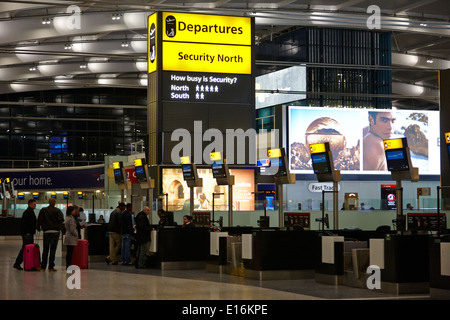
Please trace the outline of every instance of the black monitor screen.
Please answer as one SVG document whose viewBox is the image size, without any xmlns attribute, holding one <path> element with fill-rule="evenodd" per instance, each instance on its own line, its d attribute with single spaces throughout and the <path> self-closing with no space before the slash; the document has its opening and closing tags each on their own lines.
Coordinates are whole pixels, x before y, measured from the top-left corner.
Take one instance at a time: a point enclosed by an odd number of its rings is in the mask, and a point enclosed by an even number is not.
<svg viewBox="0 0 450 320">
<path fill-rule="evenodd" d="M 450 157 L 450 144 L 448 144 L 448 153 Z"/>
<path fill-rule="evenodd" d="M 277 172 L 275 173 L 273 173 L 277 176 L 283 176 L 287 175 L 287 170 L 284 162 L 284 158 L 280 157 L 281 158 L 276 158 L 270 159 L 270 166 L 273 168 L 278 168 Z"/>
<path fill-rule="evenodd" d="M 136 175 L 138 182 L 146 182 L 147 180 L 144 167 L 140 166 L 136 166 L 135 169 Z"/>
<path fill-rule="evenodd" d="M 315 174 L 324 174 L 331 173 L 331 166 L 329 162 L 329 160 L 326 153 L 319 153 L 317 154 L 312 154 L 311 158 L 314 171 Z"/>
<path fill-rule="evenodd" d="M 25 198 L 24 194 L 18 194 L 18 199 L 24 199 Z"/>
<path fill-rule="evenodd" d="M 123 183 L 124 181 L 122 173 L 122 170 L 120 169 L 114 169 L 115 182 L 118 183 Z"/>
<path fill-rule="evenodd" d="M 214 161 L 212 164 L 212 169 L 213 177 L 216 178 L 225 178 L 226 176 L 225 167 L 224 169 L 223 162 L 219 161 Z"/>
<path fill-rule="evenodd" d="M 194 180 L 195 178 L 193 170 L 192 165 L 188 164 L 184 164 L 186 165 L 182 165 L 182 169 L 183 175 L 184 180 Z"/>
<path fill-rule="evenodd" d="M 405 156 L 404 150 L 400 149 L 396 149 L 398 150 L 392 150 L 386 151 L 386 158 L 389 172 L 390 171 L 394 171 L 409 170 L 409 167 L 408 162 Z"/>
</svg>

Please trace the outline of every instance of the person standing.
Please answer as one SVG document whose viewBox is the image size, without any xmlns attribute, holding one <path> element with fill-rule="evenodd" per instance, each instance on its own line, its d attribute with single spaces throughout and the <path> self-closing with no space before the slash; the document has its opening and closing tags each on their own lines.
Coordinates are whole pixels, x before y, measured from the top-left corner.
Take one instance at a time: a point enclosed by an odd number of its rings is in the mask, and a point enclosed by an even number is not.
<svg viewBox="0 0 450 320">
<path fill-rule="evenodd" d="M 145 266 L 146 256 L 151 239 L 151 232 L 152 228 L 149 221 L 148 216 L 150 213 L 150 208 L 146 205 L 142 210 L 142 211 L 138 213 L 135 219 L 136 223 L 136 241 L 137 247 L 136 258 L 136 262 L 135 267 L 142 270 Z"/>
<path fill-rule="evenodd" d="M 68 206 L 66 212 L 65 227 L 66 231 L 64 239 L 64 243 L 67 247 L 66 260 L 66 270 L 71 264 L 73 253 L 75 246 L 77 246 L 79 237 L 76 220 L 78 215 L 78 210 L 79 210 L 78 206 L 74 205 L 75 206 Z"/>
<path fill-rule="evenodd" d="M 195 226 L 192 222 L 192 216 L 188 215 L 184 215 L 183 218 L 183 223 L 182 227 L 185 228 L 194 228 Z"/>
<path fill-rule="evenodd" d="M 41 267 L 41 271 L 45 271 L 48 262 L 49 272 L 56 272 L 55 265 L 55 256 L 58 243 L 60 235 L 60 231 L 62 230 L 64 221 L 64 216 L 60 209 L 56 207 L 56 198 L 49 198 L 49 206 L 41 209 L 38 216 L 37 223 L 37 231 L 43 231 L 43 236 L 44 244 L 42 256 Z"/>
<path fill-rule="evenodd" d="M 34 243 L 34 236 L 36 232 L 36 225 L 37 219 L 34 210 L 36 207 L 36 199 L 29 199 L 27 209 L 23 213 L 20 224 L 20 230 L 22 238 L 22 246 L 13 266 L 16 270 L 24 270 L 21 266 L 23 259 L 23 255 L 24 249 L 26 245 Z M 36 268 L 40 270 L 40 267 Z"/>
<path fill-rule="evenodd" d="M 107 264 L 111 263 L 114 265 L 118 265 L 118 255 L 121 249 L 122 237 L 121 233 L 122 231 L 122 214 L 125 209 L 125 203 L 121 202 L 115 210 L 111 213 L 108 226 L 109 242 L 109 256 L 105 258 Z"/>
<path fill-rule="evenodd" d="M 121 249 L 122 265 L 131 265 L 131 250 L 132 238 L 134 231 L 133 225 L 132 208 L 132 204 L 128 203 L 126 206 L 126 210 L 122 212 L 122 244 Z"/>
</svg>

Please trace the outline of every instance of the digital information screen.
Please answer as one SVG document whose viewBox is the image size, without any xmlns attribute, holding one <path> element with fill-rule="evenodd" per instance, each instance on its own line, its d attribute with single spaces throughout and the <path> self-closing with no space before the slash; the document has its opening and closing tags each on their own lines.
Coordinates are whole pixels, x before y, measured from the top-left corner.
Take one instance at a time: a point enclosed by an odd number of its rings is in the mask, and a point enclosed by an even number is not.
<svg viewBox="0 0 450 320">
<path fill-rule="evenodd" d="M 396 171 L 409 170 L 409 165 L 407 160 L 404 154 L 404 150 L 388 150 L 390 151 L 386 151 L 386 159 L 389 171 Z"/>
<path fill-rule="evenodd" d="M 147 180 L 147 179 L 144 167 L 142 166 L 136 166 L 135 169 L 135 171 L 138 182 L 146 182 Z"/>
<path fill-rule="evenodd" d="M 213 177 L 216 178 L 224 178 L 226 177 L 226 173 L 222 161 L 214 161 L 212 164 L 212 169 Z"/>
<path fill-rule="evenodd" d="M 190 180 L 194 180 L 195 178 L 192 166 L 191 164 L 183 164 L 182 167 L 183 177 L 185 181 Z"/>
<path fill-rule="evenodd" d="M 251 85 L 252 78 L 251 75 L 237 74 L 232 75 L 228 74 L 207 73 L 185 72 L 165 71 L 162 78 L 163 84 L 163 101 L 168 101 L 218 103 L 251 103 L 251 97 L 248 93 L 248 89 Z"/>
<path fill-rule="evenodd" d="M 321 153 L 323 154 L 312 154 L 311 157 L 313 169 L 315 174 L 322 174 L 331 173 L 331 168 L 329 162 L 325 153 Z"/>
<path fill-rule="evenodd" d="M 122 170 L 120 169 L 114 169 L 115 182 L 118 183 L 123 183 L 124 181 L 124 179 L 122 174 Z"/>
</svg>

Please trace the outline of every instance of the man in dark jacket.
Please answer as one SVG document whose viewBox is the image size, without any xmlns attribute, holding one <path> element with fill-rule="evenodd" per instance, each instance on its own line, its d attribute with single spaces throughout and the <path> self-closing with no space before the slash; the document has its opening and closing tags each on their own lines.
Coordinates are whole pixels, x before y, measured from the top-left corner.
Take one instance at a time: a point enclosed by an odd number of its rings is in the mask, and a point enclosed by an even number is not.
<svg viewBox="0 0 450 320">
<path fill-rule="evenodd" d="M 122 245 L 121 249 L 122 265 L 131 265 L 131 254 L 132 238 L 134 233 L 134 229 L 132 213 L 132 204 L 127 202 L 126 209 L 122 214 Z"/>
<path fill-rule="evenodd" d="M 146 206 L 142 210 L 142 211 L 138 213 L 135 220 L 136 222 L 136 239 L 137 249 L 136 258 L 136 262 L 135 266 L 140 269 L 145 268 L 146 256 L 151 239 L 151 231 L 152 229 L 148 217 L 150 213 L 150 208 Z"/>
<path fill-rule="evenodd" d="M 20 224 L 20 230 L 22 238 L 23 243 L 20 251 L 17 257 L 13 266 L 14 268 L 20 270 L 24 270 L 21 266 L 23 259 L 23 255 L 24 249 L 26 245 L 34 243 L 34 235 L 36 231 L 36 221 L 37 221 L 34 210 L 36 207 L 36 200 L 30 199 L 28 202 L 28 207 L 23 213 L 22 218 Z"/>
<path fill-rule="evenodd" d="M 55 259 L 56 251 L 60 235 L 64 222 L 64 217 L 62 211 L 56 207 L 56 198 L 49 198 L 49 206 L 41 209 L 38 216 L 37 223 L 37 231 L 43 231 L 43 238 L 44 242 L 41 265 L 42 270 L 40 271 L 45 271 L 48 262 L 49 271 L 52 272 L 56 271 L 55 267 Z"/>
<path fill-rule="evenodd" d="M 114 265 L 118 265 L 118 256 L 120 252 L 121 248 L 122 238 L 121 231 L 122 233 L 122 214 L 125 209 L 125 203 L 121 202 L 115 210 L 111 213 L 108 226 L 109 242 L 109 255 L 106 259 L 107 264 L 111 263 Z"/>
</svg>

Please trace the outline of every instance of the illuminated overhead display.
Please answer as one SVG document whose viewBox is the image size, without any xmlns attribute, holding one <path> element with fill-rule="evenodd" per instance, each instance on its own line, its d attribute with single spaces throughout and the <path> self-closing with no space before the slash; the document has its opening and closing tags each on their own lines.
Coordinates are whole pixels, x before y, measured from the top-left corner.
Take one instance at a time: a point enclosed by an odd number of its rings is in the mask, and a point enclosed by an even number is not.
<svg viewBox="0 0 450 320">
<path fill-rule="evenodd" d="M 155 14 L 149 17 L 148 46 L 149 73 L 160 69 L 162 73 L 162 101 L 190 102 L 245 103 L 251 103 L 252 99 L 249 94 L 253 85 L 252 81 L 253 52 L 253 18 L 228 16 L 198 14 L 167 12 L 162 12 L 160 17 Z M 161 62 L 157 60 L 160 53 Z M 160 22 L 161 30 L 157 29 Z M 161 37 L 160 42 L 157 37 Z M 160 51 L 157 46 L 161 46 Z"/>
<path fill-rule="evenodd" d="M 248 89 L 251 85 L 251 77 L 237 74 L 231 76 L 226 74 L 202 73 L 203 74 L 184 72 L 164 72 L 162 78 L 164 90 L 163 97 L 164 101 L 214 102 L 221 103 L 251 103 L 251 97 L 248 93 Z"/>
<path fill-rule="evenodd" d="M 250 18 L 242 17 L 196 14 L 168 12 L 163 12 L 162 16 L 163 22 L 163 41 L 191 42 L 242 45 L 252 45 L 252 26 Z"/>
<path fill-rule="evenodd" d="M 313 165 L 309 147 L 314 144 L 329 142 L 330 149 L 333 157 L 334 168 L 344 174 L 389 174 L 383 141 L 387 140 L 393 148 L 405 138 L 410 151 L 411 165 L 418 168 L 421 175 L 440 175 L 439 118 L 439 111 L 395 110 L 373 109 L 328 108 L 289 107 L 289 162 L 291 173 L 300 174 L 313 174 Z M 389 153 L 389 157 L 401 157 L 401 153 Z"/>
</svg>

